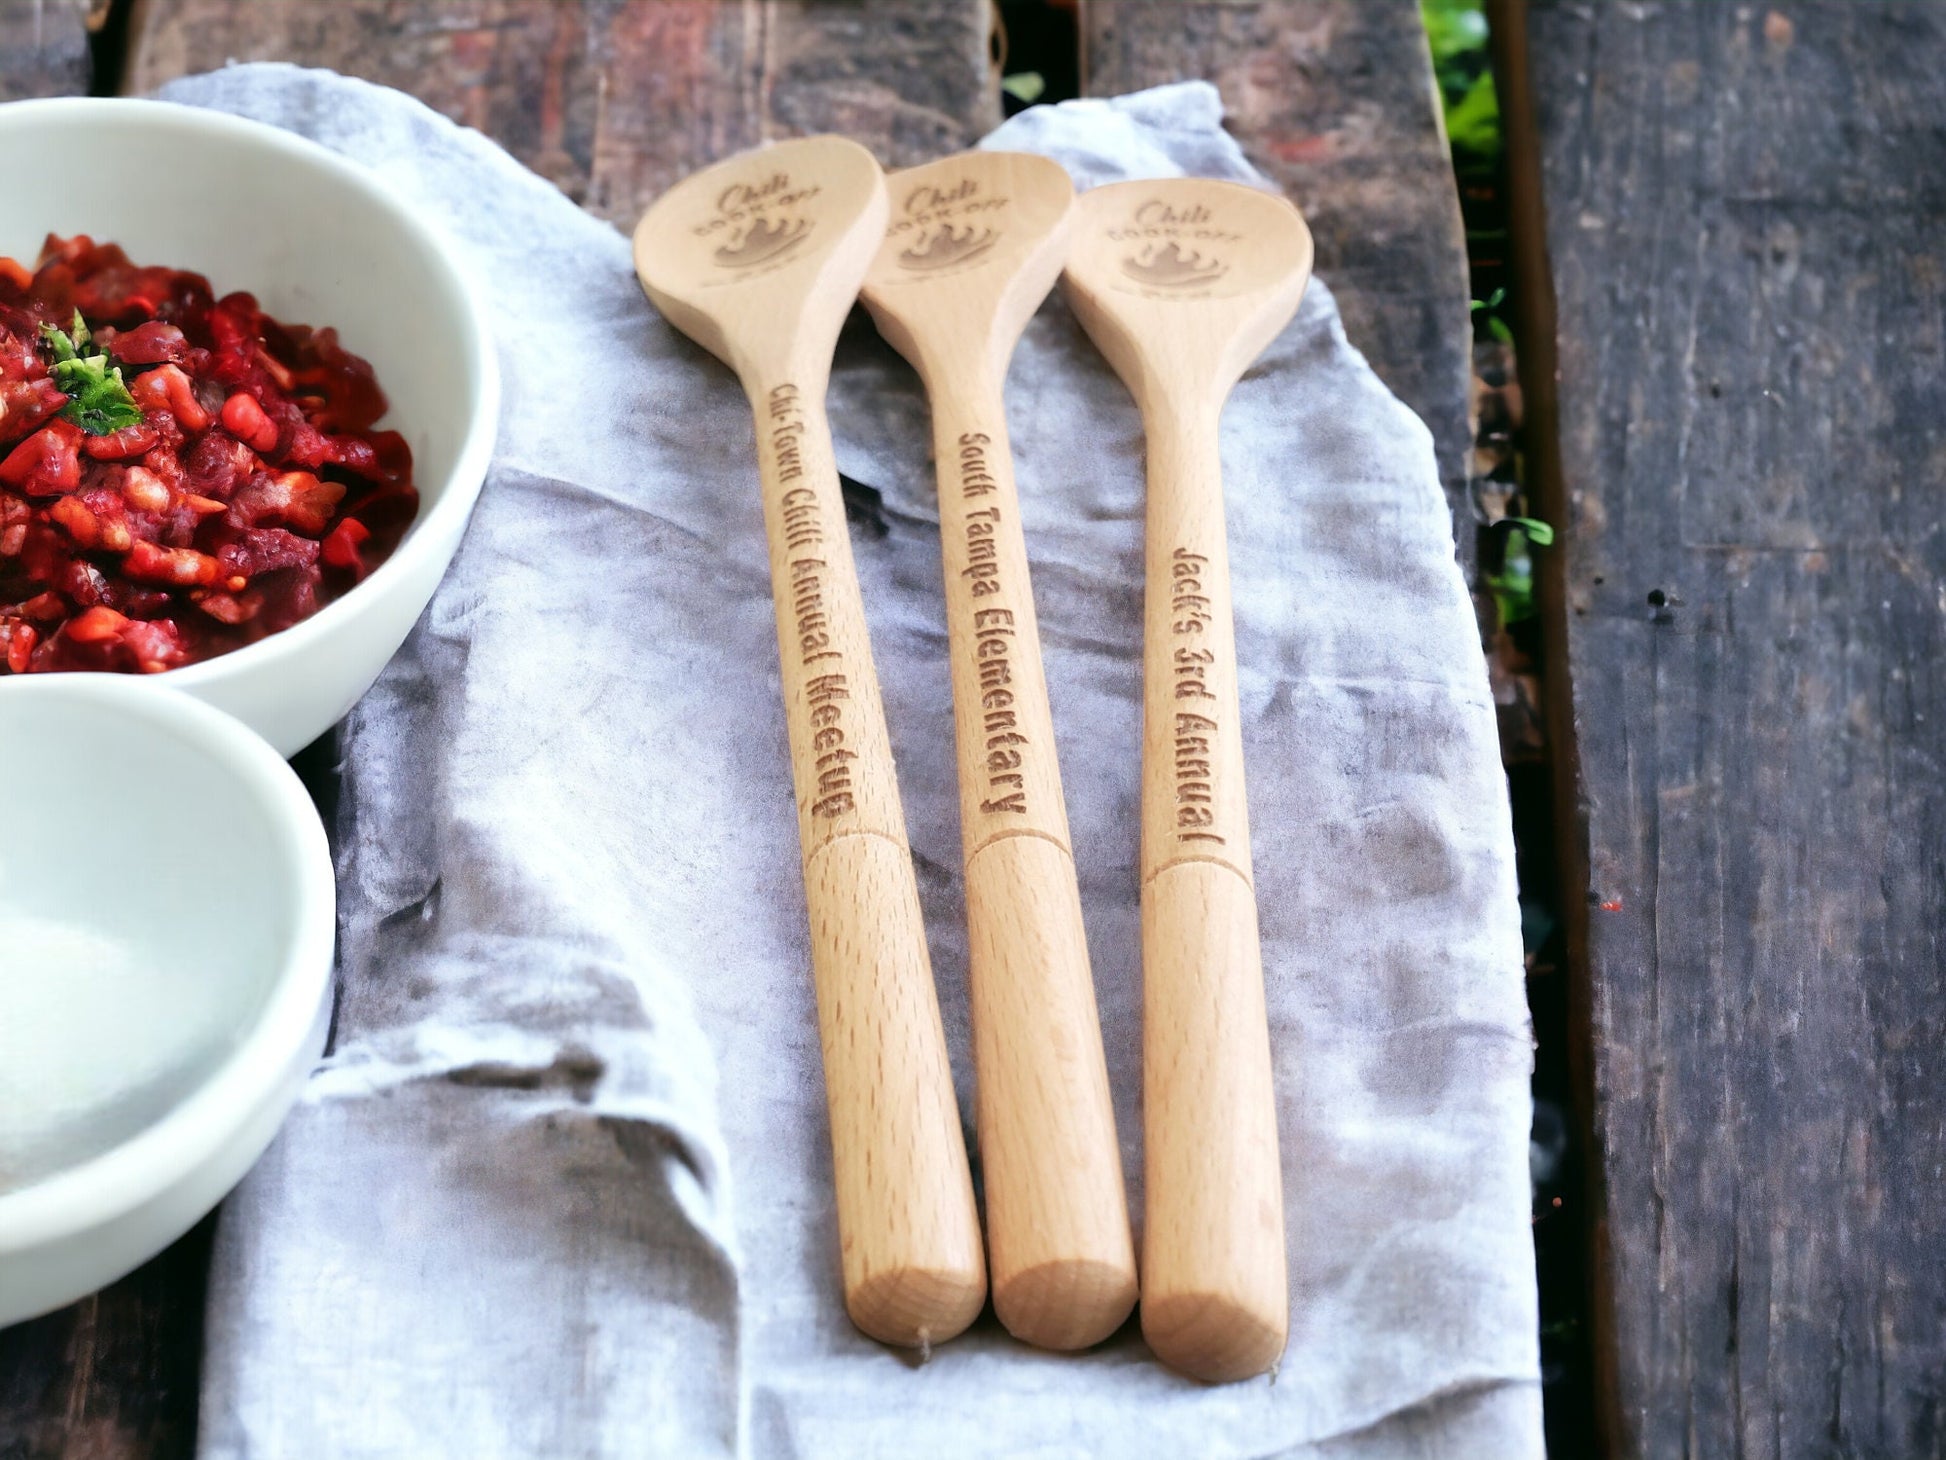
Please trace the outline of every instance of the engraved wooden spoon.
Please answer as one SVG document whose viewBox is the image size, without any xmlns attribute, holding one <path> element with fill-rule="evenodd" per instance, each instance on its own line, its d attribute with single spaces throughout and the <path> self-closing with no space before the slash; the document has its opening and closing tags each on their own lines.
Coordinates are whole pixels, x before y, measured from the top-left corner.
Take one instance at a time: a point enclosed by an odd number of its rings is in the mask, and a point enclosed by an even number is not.
<svg viewBox="0 0 1946 1460">
<path fill-rule="evenodd" d="M 882 172 L 867 150 L 842 138 L 820 136 L 743 154 L 686 178 L 655 203 L 635 229 L 634 254 L 640 283 L 665 317 L 735 370 L 754 406 L 830 1121 L 846 1306 L 858 1328 L 883 1342 L 924 1347 L 961 1333 L 983 1306 L 986 1284 L 980 1233 L 903 816 L 824 408 L 836 338 L 884 232 L 887 204 Z"/>
<path fill-rule="evenodd" d="M 1148 455 L 1142 856 L 1145 1186 L 1142 1327 L 1157 1356 L 1186 1374 L 1212 1381 L 1246 1378 L 1272 1367 L 1286 1347 L 1288 1308 L 1281 1178 L 1247 814 L 1218 439 L 1220 409 L 1237 379 L 1292 317 L 1310 275 L 1312 240 L 1298 212 L 1282 199 L 1231 183 L 1180 179 L 1107 185 L 1079 199 L 1066 278 L 1073 311 L 1133 394 L 1144 418 Z"/>
<path fill-rule="evenodd" d="M 1059 775 L 1002 399 L 1002 384 L 1018 337 L 1059 274 L 1066 251 L 1073 187 L 1061 166 L 1040 156 L 971 151 L 891 177 L 891 223 L 864 286 L 864 299 L 882 333 L 920 372 L 931 403 L 956 720 L 979 1125 L 994 1303 L 999 1320 L 1018 1338 L 1044 1347 L 1071 1350 L 1101 1341 L 1127 1318 L 1136 1297 L 1135 1259 L 1080 901 Z"/>
</svg>

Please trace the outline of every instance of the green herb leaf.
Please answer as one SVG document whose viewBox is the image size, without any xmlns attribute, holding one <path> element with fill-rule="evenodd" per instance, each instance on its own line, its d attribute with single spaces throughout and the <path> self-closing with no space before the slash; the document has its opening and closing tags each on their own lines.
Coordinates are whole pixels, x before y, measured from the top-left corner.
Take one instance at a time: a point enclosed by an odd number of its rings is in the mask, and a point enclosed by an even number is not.
<svg viewBox="0 0 1946 1460">
<path fill-rule="evenodd" d="M 1505 628 L 1536 616 L 1535 582 L 1530 548 L 1548 547 L 1554 540 L 1554 531 L 1550 525 L 1540 520 L 1526 517 L 1501 518 L 1494 526 L 1506 529 L 1501 571 L 1482 575 L 1484 584 L 1496 603 L 1500 626 Z"/>
<path fill-rule="evenodd" d="M 126 386 L 119 366 L 112 366 L 106 352 L 83 355 L 93 336 L 77 310 L 67 332 L 46 324 L 40 331 L 52 354 L 50 377 L 71 399 L 60 415 L 92 435 L 106 435 L 141 423 L 144 416 Z"/>
<path fill-rule="evenodd" d="M 1527 517 L 1509 517 L 1502 520 L 1520 529 L 1531 544 L 1537 547 L 1551 546 L 1554 541 L 1554 530 L 1547 522 Z"/>
<path fill-rule="evenodd" d="M 91 335 L 79 310 L 74 312 L 69 331 L 63 331 L 51 325 L 41 325 L 40 331 L 44 341 L 51 347 L 56 363 L 63 363 L 78 358 L 89 342 Z"/>
<path fill-rule="evenodd" d="M 1485 71 L 1475 78 L 1458 100 L 1448 104 L 1445 113 L 1445 121 L 1450 143 L 1455 150 L 1472 154 L 1483 160 L 1493 157 L 1500 147 L 1501 137 L 1500 115 L 1492 72 Z"/>
<path fill-rule="evenodd" d="M 1472 58 L 1485 50 L 1488 42 L 1488 24 L 1479 0 L 1422 0 L 1421 11 L 1430 51 L 1436 68 L 1444 68 Z"/>
<path fill-rule="evenodd" d="M 71 396 L 70 403 L 60 414 L 91 435 L 106 435 L 141 423 L 145 417 L 128 390 L 119 367 L 105 368 L 106 355 L 98 355 L 57 365 L 54 374 L 57 384 Z"/>
<path fill-rule="evenodd" d="M 1030 105 L 1038 101 L 1046 90 L 1045 78 L 1039 72 L 1020 72 L 1004 77 L 1001 83 L 1002 91 L 1025 105 Z"/>
<path fill-rule="evenodd" d="M 1523 557 L 1509 562 L 1505 572 L 1483 574 L 1484 583 L 1495 602 L 1500 626 L 1506 628 L 1536 616 L 1534 585 L 1530 560 Z"/>
</svg>

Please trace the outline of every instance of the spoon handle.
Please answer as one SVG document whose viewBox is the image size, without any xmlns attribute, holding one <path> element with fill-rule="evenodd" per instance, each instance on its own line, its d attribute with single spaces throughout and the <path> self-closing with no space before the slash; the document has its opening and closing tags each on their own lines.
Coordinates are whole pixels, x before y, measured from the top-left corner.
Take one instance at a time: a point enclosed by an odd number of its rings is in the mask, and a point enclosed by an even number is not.
<svg viewBox="0 0 1946 1460">
<path fill-rule="evenodd" d="M 1075 1349 L 1099 1342 L 1125 1321 L 1137 1295 L 1135 1257 L 1077 880 L 1070 843 L 1001 393 L 992 381 L 935 381 L 932 406 L 958 757 L 980 1140 L 995 1310 L 1017 1338 L 1050 1349 Z"/>
<path fill-rule="evenodd" d="M 847 1309 L 860 1330 L 884 1342 L 916 1347 L 942 1342 L 961 1332 L 981 1310 L 986 1289 L 980 1231 L 900 800 L 824 408 L 823 386 L 776 381 L 752 392 L 811 936 L 812 960 L 825 1073 Z"/>
<path fill-rule="evenodd" d="M 1196 1378 L 1227 1381 L 1264 1372 L 1284 1350 L 1288 1324 L 1282 1187 L 1256 905 L 1252 875 L 1217 427 L 1218 409 L 1171 411 L 1163 405 L 1148 424 L 1142 871 L 1145 1156 L 1144 1333 L 1159 1358 Z"/>
</svg>

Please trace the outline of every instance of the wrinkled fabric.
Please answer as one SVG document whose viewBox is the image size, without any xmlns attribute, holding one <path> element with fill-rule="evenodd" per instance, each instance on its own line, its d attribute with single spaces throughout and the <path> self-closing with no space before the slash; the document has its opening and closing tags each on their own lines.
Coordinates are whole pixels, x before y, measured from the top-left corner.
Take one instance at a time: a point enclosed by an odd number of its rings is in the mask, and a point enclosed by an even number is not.
<svg viewBox="0 0 1946 1460">
<path fill-rule="evenodd" d="M 859 1336 L 842 1308 L 822 1083 L 750 411 L 730 373 L 660 320 L 637 289 L 625 240 L 480 138 L 399 94 L 321 72 L 248 65 L 173 84 L 164 95 L 286 126 L 366 164 L 438 224 L 490 299 L 507 392 L 496 460 L 462 551 L 412 638 L 344 726 L 339 858 L 342 986 L 333 1045 L 276 1145 L 223 1210 L 210 1297 L 200 1451 L 203 1457 L 1098 1456 L 1515 1457 L 1540 1454 L 1535 1296 L 1526 1165 L 1530 1055 L 1511 840 L 1488 686 L 1426 431 L 1348 344 L 1324 282 L 1232 397 L 1222 428 L 1250 800 L 1288 1211 L 1292 1341 L 1274 1378 L 1210 1388 L 1160 1368 L 1133 1325 L 1081 1357 L 1032 1352 L 985 1318 L 923 1363 Z M 1138 837 L 1142 440 L 1135 406 L 1056 297 L 1027 329 L 1008 380 L 1008 414 L 1132 1209 L 1140 1216 Z M 917 379 L 856 316 L 841 343 L 830 399 L 840 469 L 883 497 L 854 535 L 963 1112 L 972 1106 L 953 736 L 929 432 Z M 989 141 L 1057 156 L 1085 183 L 1187 171 L 1259 182 L 1222 129 L 1215 91 L 1190 83 L 1119 100 L 1030 110 Z"/>
</svg>

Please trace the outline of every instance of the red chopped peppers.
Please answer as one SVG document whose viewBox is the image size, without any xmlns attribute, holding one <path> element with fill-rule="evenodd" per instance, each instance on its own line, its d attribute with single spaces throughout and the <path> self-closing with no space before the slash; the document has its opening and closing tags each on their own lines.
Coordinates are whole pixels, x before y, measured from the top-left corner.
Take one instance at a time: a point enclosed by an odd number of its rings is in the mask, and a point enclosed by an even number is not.
<svg viewBox="0 0 1946 1460">
<path fill-rule="evenodd" d="M 245 292 L 215 298 L 206 279 L 185 271 L 133 265 L 115 245 L 50 236 L 34 269 L 0 257 L 0 674 L 82 669 L 157 672 L 219 655 L 293 624 L 354 585 L 393 550 L 418 511 L 410 449 L 396 432 L 374 430 L 387 404 L 367 362 L 341 348 L 334 330 L 279 324 Z M 111 417 L 85 409 L 73 383 L 85 368 L 123 403 Z M 100 379 L 118 369 L 127 393 Z M 73 355 L 107 357 L 55 368 Z"/>
</svg>

